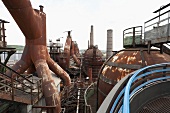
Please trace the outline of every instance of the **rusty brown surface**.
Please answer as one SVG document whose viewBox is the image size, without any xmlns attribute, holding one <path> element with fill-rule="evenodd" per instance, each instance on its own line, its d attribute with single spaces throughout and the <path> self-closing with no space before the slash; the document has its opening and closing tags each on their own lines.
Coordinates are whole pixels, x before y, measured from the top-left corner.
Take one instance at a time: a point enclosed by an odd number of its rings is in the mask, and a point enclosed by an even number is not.
<svg viewBox="0 0 170 113">
<path fill-rule="evenodd" d="M 80 66 L 80 60 L 77 58 L 77 55 L 78 55 L 78 50 L 77 50 L 78 48 L 75 45 L 74 41 L 72 41 L 72 43 L 71 43 L 71 52 L 70 53 L 77 65 L 77 66 Z M 77 53 L 76 55 L 75 53 Z M 77 48 L 77 49 L 74 48 Z M 76 51 L 75 51 L 76 50 Z"/>
<path fill-rule="evenodd" d="M 66 40 L 64 48 L 64 53 L 62 58 L 61 56 L 61 60 L 60 63 L 64 69 L 69 68 L 70 64 L 70 59 L 72 56 L 74 60 L 79 67 L 80 64 L 80 60 L 78 59 L 79 53 L 78 55 L 79 51 L 79 50 L 77 46 L 76 47 L 74 41 L 72 41 L 72 39 L 71 34 L 70 36 L 71 31 L 68 31 L 68 35 Z"/>
<path fill-rule="evenodd" d="M 4 4 L 11 14 L 23 33 L 26 39 L 26 44 L 21 59 L 11 68 L 21 74 L 25 72 L 28 68 L 32 71 L 29 72 L 32 72 L 34 68 L 36 69 L 38 76 L 42 78 L 43 82 L 42 81 L 43 87 L 43 91 L 45 98 L 47 107 L 48 106 L 56 106 L 54 113 L 58 113 L 61 111 L 60 98 L 56 87 L 52 77 L 51 75 L 50 68 L 57 75 L 61 77 L 65 82 L 66 85 L 70 85 L 70 78 L 68 74 L 56 63 L 50 58 L 46 45 L 46 14 L 43 12 L 36 9 L 34 11 L 29 0 L 2 0 Z M 71 44 L 68 40 L 67 45 Z"/>
<path fill-rule="evenodd" d="M 80 52 L 79 51 L 78 44 L 76 43 L 74 43 L 74 54 L 78 57 L 80 57 Z"/>
<path fill-rule="evenodd" d="M 103 61 L 102 57 L 103 55 L 101 51 L 97 48 L 93 46 L 93 47 L 90 48 L 86 50 L 83 56 L 84 57 L 83 62 L 83 66 L 86 72 L 88 72 L 88 68 L 92 68 L 92 72 L 93 78 L 97 78 L 98 77 L 98 73 L 104 61 Z"/>
<path fill-rule="evenodd" d="M 71 47 L 72 37 L 71 39 L 70 32 L 72 31 L 68 31 L 68 35 L 66 40 L 64 48 L 64 52 L 65 62 L 62 63 L 66 63 L 64 65 L 66 66 L 63 68 L 69 68 L 70 62 L 69 64 L 70 59 L 70 55 Z"/>
<path fill-rule="evenodd" d="M 88 71 L 89 82 L 92 83 L 92 77 L 93 79 L 92 74 L 92 68 L 89 68 Z"/>
<path fill-rule="evenodd" d="M 120 66 L 126 64 L 128 64 L 129 65 L 125 68 L 123 68 L 115 66 L 107 65 L 107 63 L 106 61 L 104 67 L 102 70 L 100 74 L 102 74 L 99 76 L 103 76 L 106 79 L 110 80 L 114 83 L 110 84 L 105 82 L 104 80 L 100 79 L 99 80 L 98 87 L 101 92 L 102 90 L 102 93 L 98 91 L 98 103 L 99 107 L 105 98 L 105 97 L 110 91 L 116 83 L 122 79 L 123 77 L 136 70 L 137 69 L 131 69 L 129 68 L 133 65 L 142 67 L 154 64 L 168 62 L 170 61 L 170 56 L 164 53 L 162 54 L 161 55 L 159 50 L 151 50 L 149 55 L 146 48 L 137 48 L 135 49 L 127 49 L 119 51 L 116 55 L 115 55 L 107 62 L 112 62 L 118 64 L 120 64 Z"/>
</svg>

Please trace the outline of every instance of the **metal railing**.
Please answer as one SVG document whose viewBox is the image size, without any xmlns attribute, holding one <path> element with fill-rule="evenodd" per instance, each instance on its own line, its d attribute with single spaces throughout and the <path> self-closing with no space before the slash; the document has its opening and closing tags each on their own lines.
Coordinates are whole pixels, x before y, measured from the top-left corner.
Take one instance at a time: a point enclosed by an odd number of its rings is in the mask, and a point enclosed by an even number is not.
<svg viewBox="0 0 170 113">
<path fill-rule="evenodd" d="M 159 27 L 161 24 L 162 23 L 166 21 L 168 22 L 164 24 L 169 24 L 170 14 L 169 15 L 170 11 L 170 10 L 169 10 L 165 12 L 161 14 L 160 14 L 157 16 L 149 20 L 144 23 L 144 32 L 149 30 L 146 30 L 147 28 L 152 27 L 152 28 L 155 27 Z M 167 18 L 165 18 L 161 19 L 161 16 L 162 18 L 164 14 L 165 16 L 167 13 Z M 157 19 L 159 20 L 156 20 Z M 154 23 L 154 21 L 155 21 L 155 22 Z M 157 26 L 154 26 L 155 25 Z"/>
<path fill-rule="evenodd" d="M 163 11 L 162 10 L 166 8 L 169 6 L 170 6 L 170 4 L 167 4 L 165 8 L 165 6 L 162 7 L 153 13 L 157 13 L 157 12 L 159 13 L 158 16 L 155 17 L 149 20 L 144 23 L 144 33 L 153 29 L 155 29 L 155 30 L 156 31 L 151 31 L 158 34 L 153 34 L 151 35 L 157 35 L 159 34 L 161 36 L 157 37 L 154 38 L 162 38 L 162 33 L 160 33 L 162 28 L 162 31 L 163 29 L 165 33 L 166 32 L 168 37 L 169 33 L 169 29 L 170 19 L 170 10 L 167 9 Z M 145 43 L 147 40 L 148 42 L 148 35 L 147 37 L 145 33 L 144 36 Z M 158 29 L 157 29 L 154 28 L 160 28 Z M 164 26 L 164 30 L 163 28 Z M 161 12 L 162 11 L 162 14 Z"/>
<path fill-rule="evenodd" d="M 97 83 L 96 82 L 91 84 L 91 85 L 88 86 L 88 88 L 85 90 L 85 93 L 84 93 L 84 99 L 85 99 L 85 111 L 84 111 L 85 113 L 92 113 L 92 106 L 87 103 L 87 100 L 88 100 L 89 96 L 91 96 L 92 94 L 90 94 L 91 92 L 95 93 L 95 90 L 96 90 L 95 88 L 96 88 Z M 90 94 L 90 95 L 89 94 Z"/>
<path fill-rule="evenodd" d="M 136 71 L 128 77 L 125 81 L 126 84 L 120 89 L 116 91 L 119 92 L 119 93 L 115 99 L 114 102 L 111 107 L 110 112 L 111 113 L 130 113 L 130 102 L 131 98 L 133 98 L 138 91 L 140 91 L 146 87 L 146 86 L 149 87 L 152 85 L 150 84 L 155 84 L 164 82 L 168 81 L 169 78 L 170 80 L 170 63 L 163 63 L 161 64 L 157 64 L 148 66 L 140 69 Z"/>
<path fill-rule="evenodd" d="M 21 96 L 26 95 L 31 99 L 24 99 L 24 96 L 23 99 L 23 103 L 28 103 L 33 104 L 36 102 L 34 101 L 36 98 L 37 102 L 41 97 L 39 96 L 42 95 L 42 79 L 38 78 L 39 77 L 35 78 L 34 79 L 32 75 L 27 76 L 25 75 L 21 75 L 12 69 L 8 67 L 2 63 L 0 61 L 0 68 L 4 70 L 2 71 L 1 69 L 0 74 L 0 93 L 3 93 L 11 95 L 11 100 L 13 101 L 17 101 L 15 97 L 23 97 Z M 6 73 L 8 70 L 8 74 Z M 21 101 L 19 100 L 18 100 L 19 102 Z M 25 101 L 28 100 L 30 101 Z"/>
<path fill-rule="evenodd" d="M 135 47 L 136 45 L 140 45 L 143 44 L 142 35 L 142 26 L 138 26 L 134 27 L 128 28 L 123 31 L 123 47 L 128 47 L 126 46 Z"/>
</svg>

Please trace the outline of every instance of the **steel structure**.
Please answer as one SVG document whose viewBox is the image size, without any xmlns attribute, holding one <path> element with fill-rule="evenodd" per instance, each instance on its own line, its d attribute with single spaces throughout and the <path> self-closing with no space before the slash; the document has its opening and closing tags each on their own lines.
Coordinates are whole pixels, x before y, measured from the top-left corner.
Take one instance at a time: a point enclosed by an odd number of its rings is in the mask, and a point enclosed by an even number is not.
<svg viewBox="0 0 170 113">
<path fill-rule="evenodd" d="M 18 102 L 26 104 L 34 104 L 39 101 L 42 96 L 42 79 L 40 78 L 33 77 L 33 75 L 32 74 L 23 76 L 24 75 L 21 75 L 12 69 L 8 67 L 2 63 L 0 63 L 0 66 L 3 67 L 4 71 L 0 71 L 0 95 L 1 99 L 3 99 Z M 10 70 L 11 74 L 15 74 L 16 76 L 15 78 L 11 77 L 4 73 L 5 70 L 9 72 Z"/>
<path fill-rule="evenodd" d="M 157 105 L 158 103 L 165 104 L 168 100 L 169 94 L 170 96 L 170 91 L 168 87 L 170 83 L 169 81 L 170 75 L 169 76 L 170 68 L 170 63 L 160 63 L 162 64 L 158 64 L 147 66 L 136 71 L 128 75 L 122 79 L 120 81 L 111 91 L 108 95 L 108 96 L 104 101 L 99 109 L 97 113 L 105 112 L 108 113 L 119 113 L 117 112 L 127 113 L 131 112 L 132 113 L 141 112 L 139 113 L 146 112 L 150 112 L 154 111 L 159 112 L 166 112 L 167 108 L 164 106 Z M 164 99 L 161 101 L 160 103 L 160 99 Z M 153 105 L 153 102 L 157 102 L 155 103 Z"/>
<path fill-rule="evenodd" d="M 39 77 L 42 78 L 43 90 L 47 106 L 55 106 L 55 111 L 54 109 L 53 113 L 58 113 L 61 111 L 61 107 L 60 98 L 59 94 L 52 77 L 50 71 L 51 70 L 58 76 L 62 78 L 64 81 L 66 86 L 69 86 L 71 82 L 70 79 L 69 75 L 56 63 L 51 59 L 46 46 L 46 15 L 43 11 L 43 6 L 40 6 L 40 10 L 34 9 L 33 9 L 30 1 L 28 0 L 17 1 L 15 0 L 2 0 L 4 4 L 16 22 L 23 33 L 26 39 L 26 44 L 23 52 L 22 57 L 12 68 L 14 70 L 18 73 L 21 74 L 28 70 L 29 73 L 32 73 L 36 71 Z M 11 72 L 7 72 L 8 75 L 11 75 Z M 12 76 L 13 78 L 17 75 L 13 74 Z"/>
<path fill-rule="evenodd" d="M 159 12 L 159 15 L 145 22 L 144 33 L 144 38 L 143 35 L 142 26 L 138 26 L 126 29 L 123 32 L 123 46 L 126 48 L 120 51 L 119 51 L 115 54 L 114 54 L 109 58 L 107 60 L 102 67 L 99 75 L 98 82 L 98 93 L 97 98 L 98 102 L 98 106 L 99 108 L 105 98 L 109 93 L 111 89 L 123 79 L 129 74 L 134 71 L 144 67 L 147 66 L 155 64 L 170 62 L 169 61 L 170 56 L 168 55 L 169 53 L 169 49 L 163 45 L 169 43 L 170 29 L 169 30 L 170 23 L 169 25 L 170 15 L 169 17 L 170 12 L 169 10 L 165 12 L 161 13 L 160 12 L 161 11 L 165 8 L 169 6 L 170 4 L 168 4 L 155 11 L 156 12 L 154 13 Z M 151 49 L 152 46 L 157 47 L 159 48 L 157 49 Z M 158 18 L 158 22 L 154 22 L 152 21 Z M 167 15 L 166 17 L 164 16 Z"/>
</svg>

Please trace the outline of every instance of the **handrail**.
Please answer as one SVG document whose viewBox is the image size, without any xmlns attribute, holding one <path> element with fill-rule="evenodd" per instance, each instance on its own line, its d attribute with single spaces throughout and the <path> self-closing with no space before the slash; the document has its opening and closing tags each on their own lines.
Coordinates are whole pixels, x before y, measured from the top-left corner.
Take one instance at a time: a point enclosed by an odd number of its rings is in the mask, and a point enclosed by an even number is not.
<svg viewBox="0 0 170 113">
<path fill-rule="evenodd" d="M 131 46 L 135 47 L 136 45 L 142 45 L 142 26 L 138 26 L 134 27 L 128 28 L 123 31 L 123 46 L 125 47 L 130 46 L 131 48 Z M 140 42 L 137 43 L 139 44 L 136 44 L 136 36 L 140 36 Z M 128 37 L 132 37 L 132 40 L 128 39 Z M 126 41 L 127 38 L 129 41 Z"/>
<path fill-rule="evenodd" d="M 166 5 L 161 7 L 157 10 L 152 13 L 155 13 L 160 12 L 162 10 L 169 6 L 170 6 L 170 3 Z"/>
<path fill-rule="evenodd" d="M 11 74 L 12 72 L 18 76 L 16 77 L 8 76 L 8 75 L 4 73 L 6 72 L 0 72 L 1 78 L 3 79 L 4 77 L 5 82 L 1 82 L 1 86 L 2 85 L 11 89 L 13 91 L 9 93 L 13 94 L 11 95 L 12 97 L 13 102 L 15 97 L 13 96 L 16 95 L 15 92 L 15 90 L 17 90 L 29 95 L 30 95 L 31 99 L 30 101 L 32 105 L 33 103 L 33 96 L 36 96 L 37 99 L 37 96 L 39 101 L 39 95 L 42 91 L 40 87 L 41 87 L 42 84 L 41 83 L 42 79 L 41 78 L 36 80 L 36 82 L 34 82 L 26 78 L 18 73 L 7 66 L 3 64 L 0 61 L 0 66 L 6 70 L 12 71 Z M 33 93 L 33 89 L 34 91 L 36 88 L 38 92 L 37 93 Z M 22 83 L 24 82 L 21 82 L 25 80 L 28 84 L 29 85 Z M 22 87 L 18 87 L 19 84 Z M 26 90 L 30 90 L 28 93 Z M 37 87 L 32 87 L 35 86 Z M 25 87 L 26 89 L 25 91 Z"/>
<path fill-rule="evenodd" d="M 94 85 L 94 83 L 93 83 L 89 85 L 86 89 L 84 94 L 85 104 L 86 106 L 87 104 L 87 102 L 86 97 L 88 89 Z"/>
<path fill-rule="evenodd" d="M 86 106 L 90 108 L 90 113 L 92 113 L 92 110 L 90 105 L 88 105 L 86 98 L 88 90 L 92 87 L 94 87 L 95 84 L 97 85 L 96 81 L 95 83 L 92 83 L 87 87 L 84 93 L 85 105 L 85 113 L 87 113 L 87 109 Z"/>
<path fill-rule="evenodd" d="M 35 84 L 33 82 L 26 78 L 22 76 L 17 72 L 10 68 L 4 64 L 0 62 L 0 65 L 6 68 L 16 74 L 20 77 L 26 80 L 32 84 Z"/>
<path fill-rule="evenodd" d="M 110 113 L 112 113 L 117 109 L 116 107 L 118 104 L 121 98 L 123 97 L 123 105 L 118 108 L 119 110 L 119 112 L 128 113 L 130 112 L 129 106 L 130 102 L 129 102 L 131 97 L 135 94 L 135 92 L 142 88 L 142 87 L 147 85 L 147 84 L 162 80 L 170 79 L 170 76 L 165 76 L 168 74 L 170 74 L 170 63 L 160 63 L 162 64 L 157 64 L 148 66 L 140 69 L 138 70 L 131 76 L 130 77 L 128 81 L 126 86 L 122 89 L 114 102 L 111 108 Z M 140 79 L 145 77 L 150 75 L 151 75 L 151 76 L 156 73 L 160 73 L 161 72 L 162 74 L 157 75 L 150 79 L 144 83 L 142 83 L 138 85 L 132 90 L 131 86 L 132 86 L 133 82 L 134 84 L 144 79 Z M 155 77 L 157 78 L 154 78 Z"/>
<path fill-rule="evenodd" d="M 124 30 L 125 31 L 131 29 L 133 29 L 134 27 L 131 27 Z M 136 29 L 137 28 L 143 27 L 141 26 L 135 26 Z"/>
<path fill-rule="evenodd" d="M 149 20 L 145 22 L 145 24 L 161 16 L 169 12 L 170 12 L 170 10 L 169 10 L 165 12 Z"/>
<path fill-rule="evenodd" d="M 129 99 L 130 95 L 129 97 L 130 93 L 129 95 L 130 92 L 130 88 L 135 79 L 138 74 L 147 69 L 159 66 L 164 65 L 170 64 L 170 63 L 166 63 L 168 64 L 158 64 L 145 67 L 138 70 L 129 80 L 125 88 L 124 98 L 123 103 L 123 113 L 129 113 L 130 112 L 129 107 Z M 156 72 L 163 72 L 165 70 L 167 70 L 164 72 L 168 71 L 170 71 L 170 69 L 169 69 L 163 69 Z M 148 74 L 145 74 L 146 77 Z M 155 71 L 151 72 L 154 73 L 154 72 Z"/>
<path fill-rule="evenodd" d="M 22 83 L 22 82 L 15 79 L 13 79 L 14 81 L 12 82 L 17 82 L 31 89 L 32 91 L 33 89 L 33 88 Z M 0 72 L 0 74 L 4 75 L 6 77 L 10 80 L 11 78 L 5 74 Z"/>
</svg>

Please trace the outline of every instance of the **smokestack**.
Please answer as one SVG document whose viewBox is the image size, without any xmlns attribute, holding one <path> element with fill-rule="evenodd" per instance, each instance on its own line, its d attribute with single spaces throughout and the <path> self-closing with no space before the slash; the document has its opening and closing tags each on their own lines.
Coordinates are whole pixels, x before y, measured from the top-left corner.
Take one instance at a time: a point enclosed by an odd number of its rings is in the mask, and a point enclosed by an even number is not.
<svg viewBox="0 0 170 113">
<path fill-rule="evenodd" d="M 93 47 L 94 43 L 92 42 L 94 42 L 93 35 L 93 25 L 91 25 L 91 29 L 90 36 L 90 47 Z"/>
<path fill-rule="evenodd" d="M 107 30 L 107 46 L 106 59 L 108 59 L 112 54 L 112 53 L 113 47 L 112 49 L 113 45 L 112 42 L 113 38 L 112 40 L 113 35 L 112 37 L 112 31 L 113 33 L 112 29 L 108 29 L 110 30 Z"/>
</svg>

